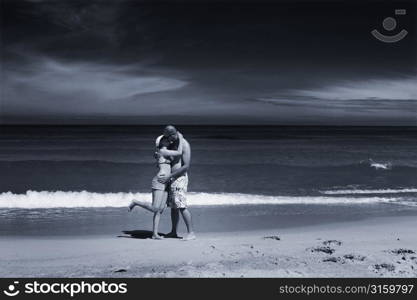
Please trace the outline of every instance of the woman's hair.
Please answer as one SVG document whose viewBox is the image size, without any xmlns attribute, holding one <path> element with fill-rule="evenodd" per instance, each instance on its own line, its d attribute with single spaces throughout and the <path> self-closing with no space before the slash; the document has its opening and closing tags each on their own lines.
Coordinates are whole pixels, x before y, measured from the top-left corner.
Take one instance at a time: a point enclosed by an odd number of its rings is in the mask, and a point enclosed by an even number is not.
<svg viewBox="0 0 417 300">
<path fill-rule="evenodd" d="M 160 149 L 164 147 L 168 148 L 170 144 L 169 140 L 165 137 L 162 137 L 160 141 L 159 140 L 158 149 Z"/>
<path fill-rule="evenodd" d="M 158 149 L 165 147 L 168 149 L 173 150 L 177 150 L 179 146 L 180 140 L 181 139 L 178 139 L 171 143 L 164 135 L 160 140 L 158 145 Z"/>
</svg>

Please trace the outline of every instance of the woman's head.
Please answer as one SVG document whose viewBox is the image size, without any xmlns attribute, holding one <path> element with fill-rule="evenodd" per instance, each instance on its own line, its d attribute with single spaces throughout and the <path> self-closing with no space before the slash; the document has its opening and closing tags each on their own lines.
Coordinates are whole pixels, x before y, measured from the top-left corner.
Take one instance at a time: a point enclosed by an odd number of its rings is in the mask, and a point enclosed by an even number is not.
<svg viewBox="0 0 417 300">
<path fill-rule="evenodd" d="M 160 140 L 158 145 L 158 149 L 165 148 L 163 147 L 167 148 L 169 147 L 171 143 L 169 142 L 168 137 L 167 139 L 164 135 Z"/>
</svg>

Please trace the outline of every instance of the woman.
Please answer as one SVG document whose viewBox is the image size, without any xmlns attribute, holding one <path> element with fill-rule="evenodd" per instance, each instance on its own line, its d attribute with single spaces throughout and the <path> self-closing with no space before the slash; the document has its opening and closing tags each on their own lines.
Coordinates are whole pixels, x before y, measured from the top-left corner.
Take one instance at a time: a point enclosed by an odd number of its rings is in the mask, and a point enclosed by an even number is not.
<svg viewBox="0 0 417 300">
<path fill-rule="evenodd" d="M 152 204 L 142 201 L 136 200 L 132 200 L 129 206 L 129 212 L 136 206 L 144 208 L 154 213 L 153 220 L 153 232 L 152 239 L 163 239 L 163 237 L 158 234 L 159 221 L 162 213 L 165 208 L 168 194 L 167 189 L 167 184 L 160 183 L 157 179 L 161 176 L 171 174 L 171 162 L 174 157 L 182 155 L 183 135 L 178 132 L 179 138 L 178 150 L 169 150 L 167 149 L 170 144 L 167 138 L 161 136 L 156 139 L 156 148 L 158 165 L 159 171 L 152 181 Z"/>
</svg>

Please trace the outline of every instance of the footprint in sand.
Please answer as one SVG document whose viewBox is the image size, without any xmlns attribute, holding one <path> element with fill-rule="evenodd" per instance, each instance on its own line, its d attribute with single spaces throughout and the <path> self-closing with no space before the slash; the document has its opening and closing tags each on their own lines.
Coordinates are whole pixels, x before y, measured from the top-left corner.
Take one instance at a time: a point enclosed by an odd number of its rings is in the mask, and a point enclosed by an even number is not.
<svg viewBox="0 0 417 300">
<path fill-rule="evenodd" d="M 341 246 L 342 244 L 342 242 L 338 240 L 326 240 L 321 243 L 325 246 L 321 246 L 309 248 L 306 250 L 310 250 L 312 252 L 321 252 L 332 255 L 335 251 L 335 249 L 331 247 L 334 246 Z"/>
<path fill-rule="evenodd" d="M 383 264 L 375 264 L 373 267 L 375 272 L 386 271 L 390 272 L 394 272 L 395 270 L 395 266 L 391 264 L 385 263 L 381 263 Z"/>
<path fill-rule="evenodd" d="M 390 251 L 391 253 L 399 255 L 414 254 L 415 254 L 415 251 L 414 251 L 410 249 L 398 248 L 400 249 L 395 249 Z"/>
<path fill-rule="evenodd" d="M 309 251 L 318 253 L 321 252 L 332 255 L 335 251 L 336 250 L 327 246 L 321 246 L 319 247 L 310 248 L 306 249 L 309 250 Z"/>
<path fill-rule="evenodd" d="M 344 259 L 352 261 L 363 261 L 367 258 L 365 256 L 353 254 L 347 254 L 343 256 Z"/>
<path fill-rule="evenodd" d="M 266 236 L 262 238 L 264 239 L 268 239 L 277 240 L 277 241 L 281 240 L 279 236 L 274 235 L 272 236 Z"/>
<path fill-rule="evenodd" d="M 345 262 L 345 260 L 340 257 L 331 257 L 321 260 L 324 262 L 329 262 L 340 263 L 344 264 Z"/>
<path fill-rule="evenodd" d="M 325 240 L 327 241 L 323 241 L 323 245 L 330 246 L 341 246 L 342 244 L 342 242 L 338 240 Z"/>
<path fill-rule="evenodd" d="M 409 258 L 412 262 L 413 261 L 415 260 L 415 256 L 410 256 L 408 255 L 413 254 L 417 253 L 413 250 L 409 249 L 400 248 L 398 249 L 384 251 L 395 255 L 399 255 L 403 256 L 401 258 L 405 263 Z M 401 262 L 397 262 L 400 264 L 401 264 Z"/>
</svg>

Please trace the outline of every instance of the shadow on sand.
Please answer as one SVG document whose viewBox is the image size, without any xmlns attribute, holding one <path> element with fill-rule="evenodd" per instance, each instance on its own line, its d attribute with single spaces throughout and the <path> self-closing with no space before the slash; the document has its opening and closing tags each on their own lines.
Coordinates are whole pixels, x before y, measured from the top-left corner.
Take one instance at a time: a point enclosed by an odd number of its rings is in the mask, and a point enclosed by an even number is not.
<svg viewBox="0 0 417 300">
<path fill-rule="evenodd" d="M 117 237 L 126 238 L 145 239 L 149 239 L 152 238 L 152 231 L 146 230 L 132 230 L 130 231 L 121 231 L 126 235 L 120 235 Z M 165 238 L 170 238 L 166 236 L 168 235 L 164 233 L 163 233 L 158 233 L 159 235 L 164 237 Z"/>
</svg>

